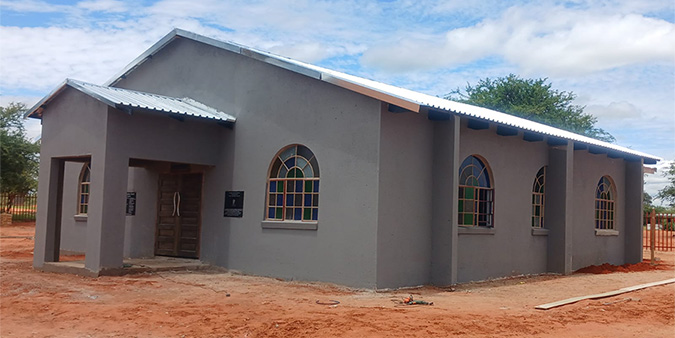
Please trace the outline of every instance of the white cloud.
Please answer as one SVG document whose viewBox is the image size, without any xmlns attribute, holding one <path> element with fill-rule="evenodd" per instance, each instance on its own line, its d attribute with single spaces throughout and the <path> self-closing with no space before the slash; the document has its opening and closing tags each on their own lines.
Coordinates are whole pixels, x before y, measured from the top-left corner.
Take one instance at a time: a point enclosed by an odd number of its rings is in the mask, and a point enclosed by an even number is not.
<svg viewBox="0 0 675 338">
<path fill-rule="evenodd" d="M 45 13 L 54 12 L 62 12 L 68 9 L 71 6 L 63 5 L 56 5 L 45 1 L 29 0 L 16 1 L 4 0 L 0 5 L 3 10 L 7 10 L 21 12 Z"/>
<path fill-rule="evenodd" d="M 656 173 L 650 174 L 645 175 L 644 182 L 644 192 L 649 194 L 654 199 L 653 202 L 654 205 L 663 205 L 663 201 L 655 197 L 659 191 L 670 183 L 669 179 L 665 175 L 665 174 L 671 163 L 675 162 L 673 159 L 669 161 L 662 161 L 655 165 L 651 165 L 647 167 L 652 167 L 657 169 Z"/>
<path fill-rule="evenodd" d="M 115 13 L 124 12 L 128 10 L 127 6 L 124 2 L 116 0 L 94 0 L 90 1 L 82 1 L 77 3 L 77 7 L 90 11 L 111 12 Z"/>
<path fill-rule="evenodd" d="M 555 7 L 530 5 L 520 7 L 514 6 L 507 10 L 497 19 L 487 19 L 469 27 L 452 29 L 443 35 L 439 34 L 425 37 L 401 32 L 402 37 L 394 41 L 387 41 L 373 46 L 364 53 L 362 61 L 367 65 L 393 71 L 415 71 L 438 67 L 453 67 L 490 56 L 497 56 L 519 66 L 522 74 L 541 73 L 552 75 L 580 75 L 628 65 L 649 62 L 672 62 L 675 57 L 675 23 L 636 14 L 609 14 L 598 11 L 586 11 Z"/>
</svg>

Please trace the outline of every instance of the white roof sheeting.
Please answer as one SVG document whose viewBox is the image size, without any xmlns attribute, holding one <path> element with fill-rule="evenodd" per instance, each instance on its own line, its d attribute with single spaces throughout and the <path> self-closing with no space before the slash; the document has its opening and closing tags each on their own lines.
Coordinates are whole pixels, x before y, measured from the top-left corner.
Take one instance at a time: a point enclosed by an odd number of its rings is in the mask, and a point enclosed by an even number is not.
<svg viewBox="0 0 675 338">
<path fill-rule="evenodd" d="M 67 86 L 71 87 L 84 93 L 110 106 L 120 109 L 142 109 L 163 112 L 171 114 L 183 115 L 225 122 L 236 122 L 235 117 L 205 105 L 199 102 L 189 98 L 177 98 L 113 87 L 105 87 L 71 79 L 67 79 L 64 84 L 33 107 L 26 116 L 32 116 L 35 112 L 39 117 L 41 114 L 41 107 L 49 101 Z"/>
<path fill-rule="evenodd" d="M 404 108 L 419 113 L 422 107 L 431 108 L 453 114 L 457 114 L 508 126 L 539 134 L 573 141 L 651 160 L 650 162 L 663 160 L 658 157 L 556 128 L 511 115 L 484 108 L 452 101 L 402 88 L 355 76 L 328 69 L 237 44 L 218 40 L 179 29 L 175 29 L 133 61 L 119 73 L 108 81 L 106 85 L 113 86 L 131 72 L 176 38 L 186 38 L 197 41 L 249 57 L 354 91 Z"/>
</svg>

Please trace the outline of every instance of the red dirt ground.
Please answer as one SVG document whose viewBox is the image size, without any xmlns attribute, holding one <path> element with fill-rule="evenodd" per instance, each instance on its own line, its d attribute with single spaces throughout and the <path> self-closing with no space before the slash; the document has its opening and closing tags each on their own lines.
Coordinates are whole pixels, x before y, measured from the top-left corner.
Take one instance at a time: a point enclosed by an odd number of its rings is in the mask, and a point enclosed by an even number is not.
<svg viewBox="0 0 675 338">
<path fill-rule="evenodd" d="M 71 275 L 38 272 L 31 268 L 33 227 L 29 224 L 0 228 L 0 337 L 348 337 L 445 337 L 450 336 L 499 337 L 675 337 L 675 284 L 654 287 L 603 299 L 583 301 L 545 311 L 533 309 L 538 305 L 577 296 L 599 293 L 675 277 L 675 254 L 658 252 L 658 266 L 642 263 L 627 267 L 630 272 L 597 274 L 577 273 L 567 276 L 548 275 L 502 279 L 485 282 L 461 284 L 451 288 L 426 287 L 384 292 L 352 289 L 325 283 L 294 282 L 236 274 L 216 269 L 196 272 L 180 271 L 111 277 L 88 278 Z M 409 306 L 398 303 L 410 294 L 416 299 L 435 302 L 433 306 Z M 318 305 L 316 301 L 338 300 L 338 305 Z M 612 270 L 620 267 L 602 266 L 599 271 Z"/>
</svg>

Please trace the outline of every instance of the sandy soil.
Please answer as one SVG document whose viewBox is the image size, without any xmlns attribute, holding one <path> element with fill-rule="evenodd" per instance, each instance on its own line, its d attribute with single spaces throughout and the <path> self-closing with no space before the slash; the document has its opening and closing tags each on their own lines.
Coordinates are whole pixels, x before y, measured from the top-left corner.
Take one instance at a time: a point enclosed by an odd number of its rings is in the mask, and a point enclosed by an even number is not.
<svg viewBox="0 0 675 338">
<path fill-rule="evenodd" d="M 604 299 L 584 301 L 545 311 L 533 309 L 537 305 L 577 296 L 608 291 L 639 284 L 675 278 L 675 253 L 657 253 L 660 260 L 655 268 L 648 264 L 609 273 L 606 267 L 594 269 L 601 274 L 577 273 L 567 276 L 546 276 L 524 277 L 458 285 L 454 289 L 429 287 L 385 292 L 350 289 L 330 284 L 290 282 L 268 278 L 238 275 L 218 270 L 151 273 L 119 277 L 86 278 L 70 275 L 38 272 L 31 269 L 33 227 L 29 224 L 0 228 L 0 337 L 353 337 L 446 337 L 451 335 L 477 337 L 523 337 L 675 337 L 675 284 L 655 287 Z M 434 302 L 432 306 L 399 304 L 409 294 L 416 299 Z M 338 300 L 339 305 L 319 305 L 317 301 Z"/>
</svg>

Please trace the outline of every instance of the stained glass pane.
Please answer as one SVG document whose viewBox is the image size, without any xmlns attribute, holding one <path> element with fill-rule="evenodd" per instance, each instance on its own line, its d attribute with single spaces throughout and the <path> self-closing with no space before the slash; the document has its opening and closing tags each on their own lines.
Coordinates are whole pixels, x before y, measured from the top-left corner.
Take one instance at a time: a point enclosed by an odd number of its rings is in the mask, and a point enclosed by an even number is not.
<svg viewBox="0 0 675 338">
<path fill-rule="evenodd" d="M 284 190 L 284 185 L 283 181 L 278 181 L 277 184 L 277 192 L 283 192 Z"/>
<path fill-rule="evenodd" d="M 300 145 L 298 146 L 297 147 L 297 155 L 301 156 L 308 160 L 309 160 L 315 156 L 313 154 L 307 147 Z"/>
<path fill-rule="evenodd" d="M 319 191 L 319 182 L 317 179 L 315 182 L 314 180 L 313 187 L 313 192 L 318 193 Z"/>
<path fill-rule="evenodd" d="M 295 165 L 295 157 L 292 157 L 284 162 L 285 166 L 290 169 L 291 167 L 292 169 Z"/>
<path fill-rule="evenodd" d="M 281 208 L 276 208 L 276 218 L 278 219 L 282 219 L 283 217 L 283 209 Z"/>
<path fill-rule="evenodd" d="M 286 192 L 294 192 L 294 182 L 292 180 L 288 180 L 287 182 L 286 180 Z"/>
<path fill-rule="evenodd" d="M 295 194 L 295 206 L 302 206 L 302 194 Z"/>
<path fill-rule="evenodd" d="M 293 212 L 294 208 L 287 208 L 286 211 L 285 219 L 288 220 L 293 220 Z"/>
<path fill-rule="evenodd" d="M 461 224 L 468 225 L 473 225 L 473 214 L 464 214 L 464 222 Z"/>
<path fill-rule="evenodd" d="M 279 157 L 280 157 L 282 161 L 285 161 L 291 157 L 296 155 L 296 146 L 292 146 L 282 152 Z"/>
<path fill-rule="evenodd" d="M 307 193 L 312 192 L 312 181 L 305 181 L 304 184 L 305 185 L 304 190 Z"/>
<path fill-rule="evenodd" d="M 274 193 L 272 192 L 276 192 L 276 188 L 277 186 L 276 182 L 270 182 L 269 187 L 269 192 Z"/>
<path fill-rule="evenodd" d="M 307 207 L 311 206 L 312 201 L 311 197 L 313 196 L 309 194 L 306 194 L 304 197 L 304 206 Z"/>
<path fill-rule="evenodd" d="M 318 218 L 318 209 L 312 209 L 312 220 L 317 220 Z"/>
<path fill-rule="evenodd" d="M 313 177 L 320 177 L 319 168 L 318 163 L 315 157 L 313 157 L 310 159 L 310 163 L 312 167 L 314 175 Z"/>
<path fill-rule="evenodd" d="M 303 181 L 299 180 L 295 182 L 295 192 L 302 192 L 303 190 Z"/>
<path fill-rule="evenodd" d="M 309 178 L 313 178 L 314 176 L 313 170 L 311 166 L 307 166 L 303 169 L 304 175 L 305 177 Z"/>
<path fill-rule="evenodd" d="M 303 220 L 310 220 L 311 218 L 311 210 L 313 210 L 309 208 L 305 208 L 303 212 Z"/>
<path fill-rule="evenodd" d="M 475 189 L 473 188 L 466 188 L 465 190 L 465 194 L 467 199 L 474 199 L 474 193 Z"/>
<path fill-rule="evenodd" d="M 288 174 L 288 167 L 287 169 L 284 165 L 280 170 L 279 173 L 278 178 L 286 178 Z"/>
<path fill-rule="evenodd" d="M 280 160 L 277 158 L 274 162 L 272 168 L 270 172 L 270 178 L 278 178 L 279 176 L 278 177 L 279 170 L 281 166 L 281 160 Z"/>
<path fill-rule="evenodd" d="M 274 206 L 276 201 L 276 195 L 274 194 L 270 194 L 269 198 L 268 199 L 268 205 L 270 206 Z"/>
<path fill-rule="evenodd" d="M 275 208 L 268 208 L 268 218 L 275 218 Z"/>
<path fill-rule="evenodd" d="M 282 194 L 278 194 L 277 197 L 277 206 L 282 206 L 283 204 L 283 196 Z"/>
<path fill-rule="evenodd" d="M 296 208 L 294 211 L 294 220 L 301 220 L 302 213 L 302 209 L 300 208 Z"/>
<path fill-rule="evenodd" d="M 319 195 L 317 194 L 318 195 L 313 195 L 313 201 L 312 206 L 317 207 L 318 205 L 319 199 Z"/>
<path fill-rule="evenodd" d="M 294 202 L 294 195 L 289 194 L 286 199 L 286 206 L 293 206 Z"/>
<path fill-rule="evenodd" d="M 296 157 L 296 166 L 300 168 L 300 169 L 304 169 L 307 164 L 308 164 L 307 160 L 301 157 Z"/>
</svg>

